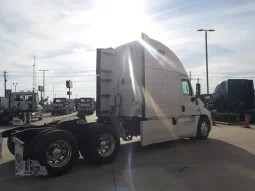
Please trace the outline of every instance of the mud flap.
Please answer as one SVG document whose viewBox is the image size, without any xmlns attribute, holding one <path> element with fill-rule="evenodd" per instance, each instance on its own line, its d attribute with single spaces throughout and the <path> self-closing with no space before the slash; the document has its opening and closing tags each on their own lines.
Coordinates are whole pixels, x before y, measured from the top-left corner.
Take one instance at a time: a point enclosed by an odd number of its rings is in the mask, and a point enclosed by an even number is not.
<svg viewBox="0 0 255 191">
<path fill-rule="evenodd" d="M 24 147 L 24 143 L 18 139 L 14 137 L 13 140 L 13 141 L 15 144 L 15 174 L 18 176 L 44 176 L 48 175 L 47 169 L 43 166 L 42 167 L 38 161 L 30 160 L 31 159 L 25 160 L 23 159 Z"/>
</svg>

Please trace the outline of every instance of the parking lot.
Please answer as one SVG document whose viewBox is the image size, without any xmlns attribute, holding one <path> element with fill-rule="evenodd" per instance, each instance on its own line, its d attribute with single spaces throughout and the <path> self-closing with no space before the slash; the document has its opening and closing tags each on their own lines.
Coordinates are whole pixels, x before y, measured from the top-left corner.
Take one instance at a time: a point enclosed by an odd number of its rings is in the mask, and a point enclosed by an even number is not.
<svg viewBox="0 0 255 191">
<path fill-rule="evenodd" d="M 1 190 L 14 190 L 18 188 L 21 191 L 38 190 L 36 191 L 55 190 L 67 191 L 72 190 L 94 190 L 115 191 L 141 190 L 152 191 L 157 190 L 200 191 L 229 190 L 233 191 L 238 190 L 255 190 L 255 128 L 247 129 L 236 126 L 216 125 L 213 129 L 208 139 L 204 141 L 182 140 L 172 142 L 168 142 L 145 147 L 141 147 L 139 142 L 135 142 L 123 144 L 117 159 L 112 164 L 101 166 L 95 166 L 88 164 L 81 158 L 76 166 L 70 173 L 63 176 L 54 178 L 32 177 L 16 177 L 14 174 L 14 166 L 13 157 L 6 147 L 6 141 L 4 141 L 3 156 L 4 160 L 0 162 L 0 186 Z M 48 122 L 54 118 L 50 116 L 44 118 L 44 122 Z M 95 115 L 88 117 L 88 120 L 95 120 Z M 67 117 L 74 117 L 74 114 Z M 0 127 L 2 130 L 7 127 Z M 37 124 L 43 122 L 34 122 Z"/>
</svg>

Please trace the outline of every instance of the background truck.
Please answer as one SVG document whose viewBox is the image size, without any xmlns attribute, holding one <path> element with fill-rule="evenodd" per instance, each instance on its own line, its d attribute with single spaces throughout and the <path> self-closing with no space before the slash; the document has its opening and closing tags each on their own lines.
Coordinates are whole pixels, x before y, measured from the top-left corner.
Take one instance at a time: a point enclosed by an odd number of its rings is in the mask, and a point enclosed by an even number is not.
<svg viewBox="0 0 255 191">
<path fill-rule="evenodd" d="M 75 104 L 73 99 L 61 98 L 54 98 L 53 101 L 51 114 L 53 115 L 58 114 L 69 114 L 75 111 Z"/>
<path fill-rule="evenodd" d="M 92 115 L 94 113 L 95 107 L 95 99 L 93 98 L 80 98 L 78 101 L 78 115 L 82 114 L 80 113 L 88 114 Z"/>
<path fill-rule="evenodd" d="M 203 104 L 204 103 L 206 108 L 210 107 L 209 106 L 209 104 L 212 99 L 212 94 L 201 94 L 197 97 L 199 97 L 199 100 L 200 98 L 202 102 L 203 100 Z"/>
<path fill-rule="evenodd" d="M 43 118 L 43 109 L 38 103 L 38 94 L 34 92 L 28 91 L 26 92 L 23 91 L 19 92 L 14 92 L 8 95 L 8 97 L 1 97 L 0 100 L 1 105 L 0 120 L 1 123 L 8 123 L 12 121 L 13 117 L 18 117 L 22 119 L 23 123 L 30 123 L 32 119 L 37 118 L 40 120 Z"/>
<path fill-rule="evenodd" d="M 96 113 L 98 118 L 96 122 L 86 122 L 86 120 L 78 119 L 66 121 L 61 121 L 34 127 L 19 127 L 2 132 L 2 137 L 8 137 L 9 149 L 16 156 L 20 156 L 16 160 L 19 165 L 16 169 L 16 175 L 60 175 L 65 173 L 71 169 L 76 162 L 80 152 L 85 159 L 96 164 L 106 164 L 112 162 L 117 156 L 120 146 L 120 137 L 124 141 L 131 140 L 133 136 L 140 136 L 140 142 L 142 146 L 172 140 L 184 138 L 191 138 L 203 140 L 207 138 L 212 126 L 212 121 L 210 112 L 204 108 L 203 102 L 193 95 L 193 91 L 187 74 L 182 64 L 178 58 L 171 50 L 161 43 L 148 37 L 147 35 L 143 34 L 141 39 L 115 48 L 97 49 L 97 96 Z"/>
<path fill-rule="evenodd" d="M 213 110 L 220 114 L 222 113 L 229 114 L 230 118 L 234 118 L 239 121 L 244 121 L 246 113 L 248 116 L 249 121 L 254 123 L 255 121 L 254 98 L 254 89 L 253 80 L 241 79 L 229 79 L 222 82 L 218 85 L 216 87 L 213 94 L 210 102 L 209 105 L 210 110 Z M 226 114 L 226 118 L 229 118 L 228 117 Z"/>
<path fill-rule="evenodd" d="M 78 105 L 79 99 L 77 98 L 74 99 L 75 111 L 79 110 L 78 109 Z"/>
</svg>

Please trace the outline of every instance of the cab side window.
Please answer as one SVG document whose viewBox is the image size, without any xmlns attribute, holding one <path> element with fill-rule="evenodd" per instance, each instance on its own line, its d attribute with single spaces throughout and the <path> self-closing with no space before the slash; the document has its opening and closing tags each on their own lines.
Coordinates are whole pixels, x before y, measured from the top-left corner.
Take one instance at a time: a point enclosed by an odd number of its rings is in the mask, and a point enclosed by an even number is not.
<svg viewBox="0 0 255 191">
<path fill-rule="evenodd" d="M 182 90 L 185 95 L 187 95 L 192 96 L 193 94 L 191 86 L 188 80 L 184 79 L 182 81 Z"/>
<path fill-rule="evenodd" d="M 16 96 L 15 94 L 14 101 L 23 101 L 23 95 L 21 94 L 17 94 Z"/>
</svg>

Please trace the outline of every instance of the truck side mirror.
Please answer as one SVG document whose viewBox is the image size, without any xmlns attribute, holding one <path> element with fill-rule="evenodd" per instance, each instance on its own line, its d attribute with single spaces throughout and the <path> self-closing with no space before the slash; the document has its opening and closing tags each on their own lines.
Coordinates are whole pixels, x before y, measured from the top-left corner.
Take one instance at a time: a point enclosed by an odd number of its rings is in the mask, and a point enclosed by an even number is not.
<svg viewBox="0 0 255 191">
<path fill-rule="evenodd" d="M 192 96 L 191 98 L 191 102 L 192 102 L 196 101 L 196 105 L 198 105 L 197 96 Z"/>
<path fill-rule="evenodd" d="M 193 96 L 192 98 L 191 96 L 191 102 L 194 102 L 196 99 L 197 98 Z"/>
</svg>

